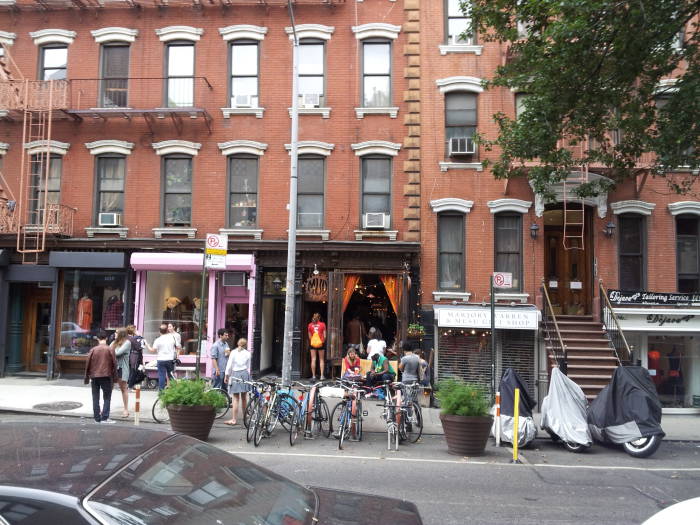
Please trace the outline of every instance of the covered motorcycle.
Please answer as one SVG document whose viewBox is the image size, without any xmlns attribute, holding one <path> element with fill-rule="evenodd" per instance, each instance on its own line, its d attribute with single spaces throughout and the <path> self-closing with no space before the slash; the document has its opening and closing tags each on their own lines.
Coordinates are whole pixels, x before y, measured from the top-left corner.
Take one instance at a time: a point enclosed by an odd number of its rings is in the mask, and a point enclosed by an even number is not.
<svg viewBox="0 0 700 525">
<path fill-rule="evenodd" d="M 508 368 L 504 371 L 499 387 L 501 398 L 501 433 L 500 440 L 506 442 L 513 443 L 514 417 L 514 409 L 515 405 L 514 398 L 516 388 L 520 388 L 518 436 L 518 446 L 525 446 L 533 441 L 537 434 L 537 429 L 533 419 L 532 412 L 536 405 L 536 401 L 530 395 L 528 386 L 513 368 Z M 495 437 L 496 429 L 495 422 L 491 432 Z"/>
<path fill-rule="evenodd" d="M 660 425 L 662 409 L 655 387 L 646 369 L 638 366 L 620 366 L 616 370 L 610 383 L 598 395 L 589 407 L 587 419 L 591 433 L 596 440 L 606 443 L 622 444 L 626 452 L 635 457 L 648 457 L 656 451 L 665 435 Z"/>
<path fill-rule="evenodd" d="M 587 421 L 587 413 L 588 403 L 584 393 L 580 387 L 557 368 L 552 368 L 548 394 L 544 399 L 541 408 L 541 419 L 540 424 L 542 429 L 548 432 L 555 441 L 561 440 L 568 450 L 575 452 L 580 452 L 591 446 L 592 440 Z"/>
</svg>

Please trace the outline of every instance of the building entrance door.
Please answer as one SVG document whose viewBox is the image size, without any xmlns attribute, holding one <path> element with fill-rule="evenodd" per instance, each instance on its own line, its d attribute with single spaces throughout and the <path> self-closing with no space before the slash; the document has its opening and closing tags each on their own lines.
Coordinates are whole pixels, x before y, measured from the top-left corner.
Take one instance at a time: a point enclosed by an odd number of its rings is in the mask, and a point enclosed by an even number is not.
<svg viewBox="0 0 700 525">
<path fill-rule="evenodd" d="M 28 371 L 46 371 L 49 353 L 51 345 L 50 336 L 51 308 L 51 289 L 33 287 L 26 289 L 24 313 L 24 330 L 22 358 L 24 369 Z"/>
<path fill-rule="evenodd" d="M 593 281 L 592 263 L 593 259 L 592 248 L 591 209 L 585 208 L 583 232 L 580 226 L 567 225 L 567 247 L 564 246 L 564 211 L 560 206 L 544 211 L 544 241 L 545 249 L 544 260 L 545 282 L 549 292 L 555 314 L 576 315 L 588 315 L 592 313 Z"/>
</svg>

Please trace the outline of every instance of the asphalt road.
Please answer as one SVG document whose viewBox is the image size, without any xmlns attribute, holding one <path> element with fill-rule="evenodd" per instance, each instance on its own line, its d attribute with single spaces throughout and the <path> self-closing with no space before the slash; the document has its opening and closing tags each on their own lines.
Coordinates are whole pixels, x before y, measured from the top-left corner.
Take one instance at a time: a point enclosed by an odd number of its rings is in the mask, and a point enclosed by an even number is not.
<svg viewBox="0 0 700 525">
<path fill-rule="evenodd" d="M 510 464 L 511 452 L 509 448 L 497 448 L 490 442 L 483 457 L 465 458 L 448 455 L 443 436 L 426 436 L 417 444 L 403 446 L 396 452 L 386 450 L 386 434 L 366 433 L 362 442 L 351 442 L 340 452 L 334 439 L 304 440 L 300 438 L 294 447 L 289 447 L 288 436 L 279 430 L 257 448 L 247 443 L 241 427 L 231 429 L 218 422 L 212 431 L 210 443 L 257 463 L 305 485 L 316 485 L 407 499 L 417 504 L 426 525 L 477 524 L 639 524 L 662 508 L 682 500 L 700 496 L 700 442 L 664 442 L 654 456 L 646 460 L 631 458 L 620 449 L 595 446 L 585 454 L 573 454 L 546 440 L 536 440 L 534 446 L 521 452 L 522 464 Z M 53 417 L 0 414 L 0 421 Z M 168 429 L 164 425 L 146 424 L 148 428 Z"/>
</svg>

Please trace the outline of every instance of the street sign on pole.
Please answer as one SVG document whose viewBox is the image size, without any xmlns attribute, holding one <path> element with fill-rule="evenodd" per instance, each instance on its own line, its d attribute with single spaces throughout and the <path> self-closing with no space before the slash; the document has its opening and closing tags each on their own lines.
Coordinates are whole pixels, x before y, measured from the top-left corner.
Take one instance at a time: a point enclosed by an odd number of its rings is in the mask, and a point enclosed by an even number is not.
<svg viewBox="0 0 700 525">
<path fill-rule="evenodd" d="M 225 257 L 227 252 L 227 236 L 218 234 L 207 234 L 205 248 L 205 256 L 204 267 L 214 269 L 226 269 Z"/>
<path fill-rule="evenodd" d="M 496 288 L 512 288 L 512 273 L 508 272 L 493 272 L 493 283 Z"/>
</svg>

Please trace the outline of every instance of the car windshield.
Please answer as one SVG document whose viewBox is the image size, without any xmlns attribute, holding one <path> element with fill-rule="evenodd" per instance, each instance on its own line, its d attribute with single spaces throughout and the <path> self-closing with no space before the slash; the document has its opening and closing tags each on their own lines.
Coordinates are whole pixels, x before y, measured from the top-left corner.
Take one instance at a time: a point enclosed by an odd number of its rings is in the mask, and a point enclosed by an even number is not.
<svg viewBox="0 0 700 525">
<path fill-rule="evenodd" d="M 84 501 L 85 508 L 105 523 L 138 525 L 143 524 L 175 524 L 300 525 L 311 523 L 315 507 L 315 496 L 310 490 L 207 444 L 178 435 L 164 441 L 131 463 L 116 476 L 102 485 Z"/>
</svg>

